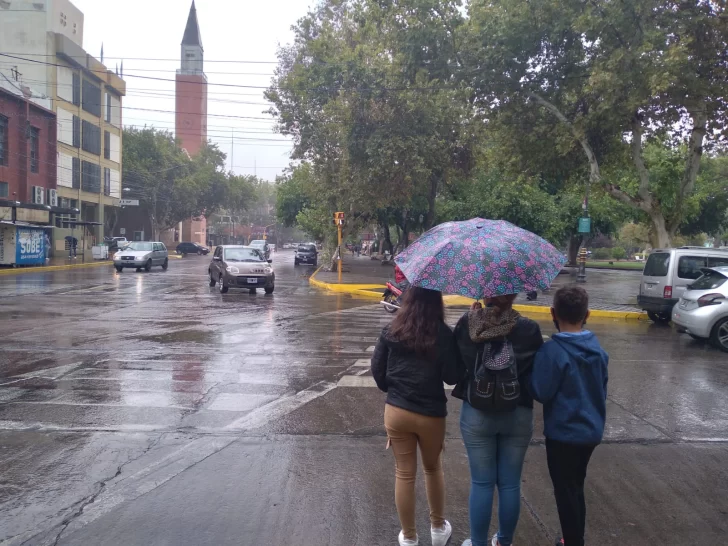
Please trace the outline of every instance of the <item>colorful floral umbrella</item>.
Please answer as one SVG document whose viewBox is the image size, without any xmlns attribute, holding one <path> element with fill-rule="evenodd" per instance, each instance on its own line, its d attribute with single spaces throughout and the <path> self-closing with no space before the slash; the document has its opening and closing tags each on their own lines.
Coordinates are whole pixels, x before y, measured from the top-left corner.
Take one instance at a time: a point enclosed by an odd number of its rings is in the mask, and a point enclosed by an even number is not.
<svg viewBox="0 0 728 546">
<path fill-rule="evenodd" d="M 547 289 L 561 270 L 566 260 L 563 254 L 541 237 L 505 221 L 475 218 L 467 221 L 444 223 L 429 230 L 396 257 L 395 261 L 412 285 L 435 290 L 450 294 L 458 294 L 475 299 Z"/>
</svg>

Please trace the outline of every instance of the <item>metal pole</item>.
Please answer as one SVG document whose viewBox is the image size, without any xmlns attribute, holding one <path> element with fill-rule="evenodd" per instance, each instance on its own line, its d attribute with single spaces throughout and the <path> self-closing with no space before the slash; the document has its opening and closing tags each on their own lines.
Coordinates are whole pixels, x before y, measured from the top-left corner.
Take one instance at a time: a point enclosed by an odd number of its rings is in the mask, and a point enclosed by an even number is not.
<svg viewBox="0 0 728 546">
<path fill-rule="evenodd" d="M 338 226 L 337 224 L 338 232 L 338 265 L 337 269 L 338 277 L 338 282 L 341 283 L 342 281 L 342 270 L 343 266 L 342 253 L 342 229 L 341 220 L 338 220 Z"/>
</svg>

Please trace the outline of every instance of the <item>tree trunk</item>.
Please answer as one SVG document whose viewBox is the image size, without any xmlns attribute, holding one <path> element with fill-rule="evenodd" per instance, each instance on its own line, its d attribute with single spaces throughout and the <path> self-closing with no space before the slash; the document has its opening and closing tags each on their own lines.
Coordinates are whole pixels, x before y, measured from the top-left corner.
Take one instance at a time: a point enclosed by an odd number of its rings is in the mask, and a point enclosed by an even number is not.
<svg viewBox="0 0 728 546">
<path fill-rule="evenodd" d="M 393 246 L 391 241 L 391 237 L 389 225 L 385 224 L 383 226 L 384 238 L 385 246 L 393 256 Z M 384 253 L 384 249 L 380 249 L 380 253 L 382 254 Z"/>
<path fill-rule="evenodd" d="M 570 236 L 568 244 L 568 265 L 576 266 L 577 262 L 578 252 L 582 242 L 582 235 L 574 234 Z"/>
<path fill-rule="evenodd" d="M 651 223 L 653 228 L 650 232 L 650 237 L 653 248 L 658 249 L 670 248 L 672 239 L 670 234 L 666 226 L 665 220 L 663 216 L 660 212 L 656 211 L 650 214 Z"/>
</svg>

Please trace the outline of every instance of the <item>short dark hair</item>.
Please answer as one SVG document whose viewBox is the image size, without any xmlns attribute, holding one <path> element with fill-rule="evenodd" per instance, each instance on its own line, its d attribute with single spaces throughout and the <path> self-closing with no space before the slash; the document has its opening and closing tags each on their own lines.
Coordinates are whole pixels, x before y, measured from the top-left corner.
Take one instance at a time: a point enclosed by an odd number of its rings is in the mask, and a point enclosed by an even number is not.
<svg viewBox="0 0 728 546">
<path fill-rule="evenodd" d="M 589 300 L 588 294 L 584 288 L 572 285 L 563 287 L 557 290 L 554 296 L 553 302 L 554 312 L 557 318 L 571 324 L 577 324 L 583 322 L 587 316 Z"/>
</svg>

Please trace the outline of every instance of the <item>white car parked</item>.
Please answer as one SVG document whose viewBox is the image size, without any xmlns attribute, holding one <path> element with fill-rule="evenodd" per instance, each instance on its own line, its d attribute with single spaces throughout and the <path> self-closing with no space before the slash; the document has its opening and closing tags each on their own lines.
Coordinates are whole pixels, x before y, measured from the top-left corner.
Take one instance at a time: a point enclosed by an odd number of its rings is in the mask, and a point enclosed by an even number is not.
<svg viewBox="0 0 728 546">
<path fill-rule="evenodd" d="M 722 266 L 702 269 L 703 275 L 688 287 L 673 310 L 672 315 L 672 322 L 695 339 L 709 339 L 716 348 L 728 352 L 728 266 Z"/>
</svg>

